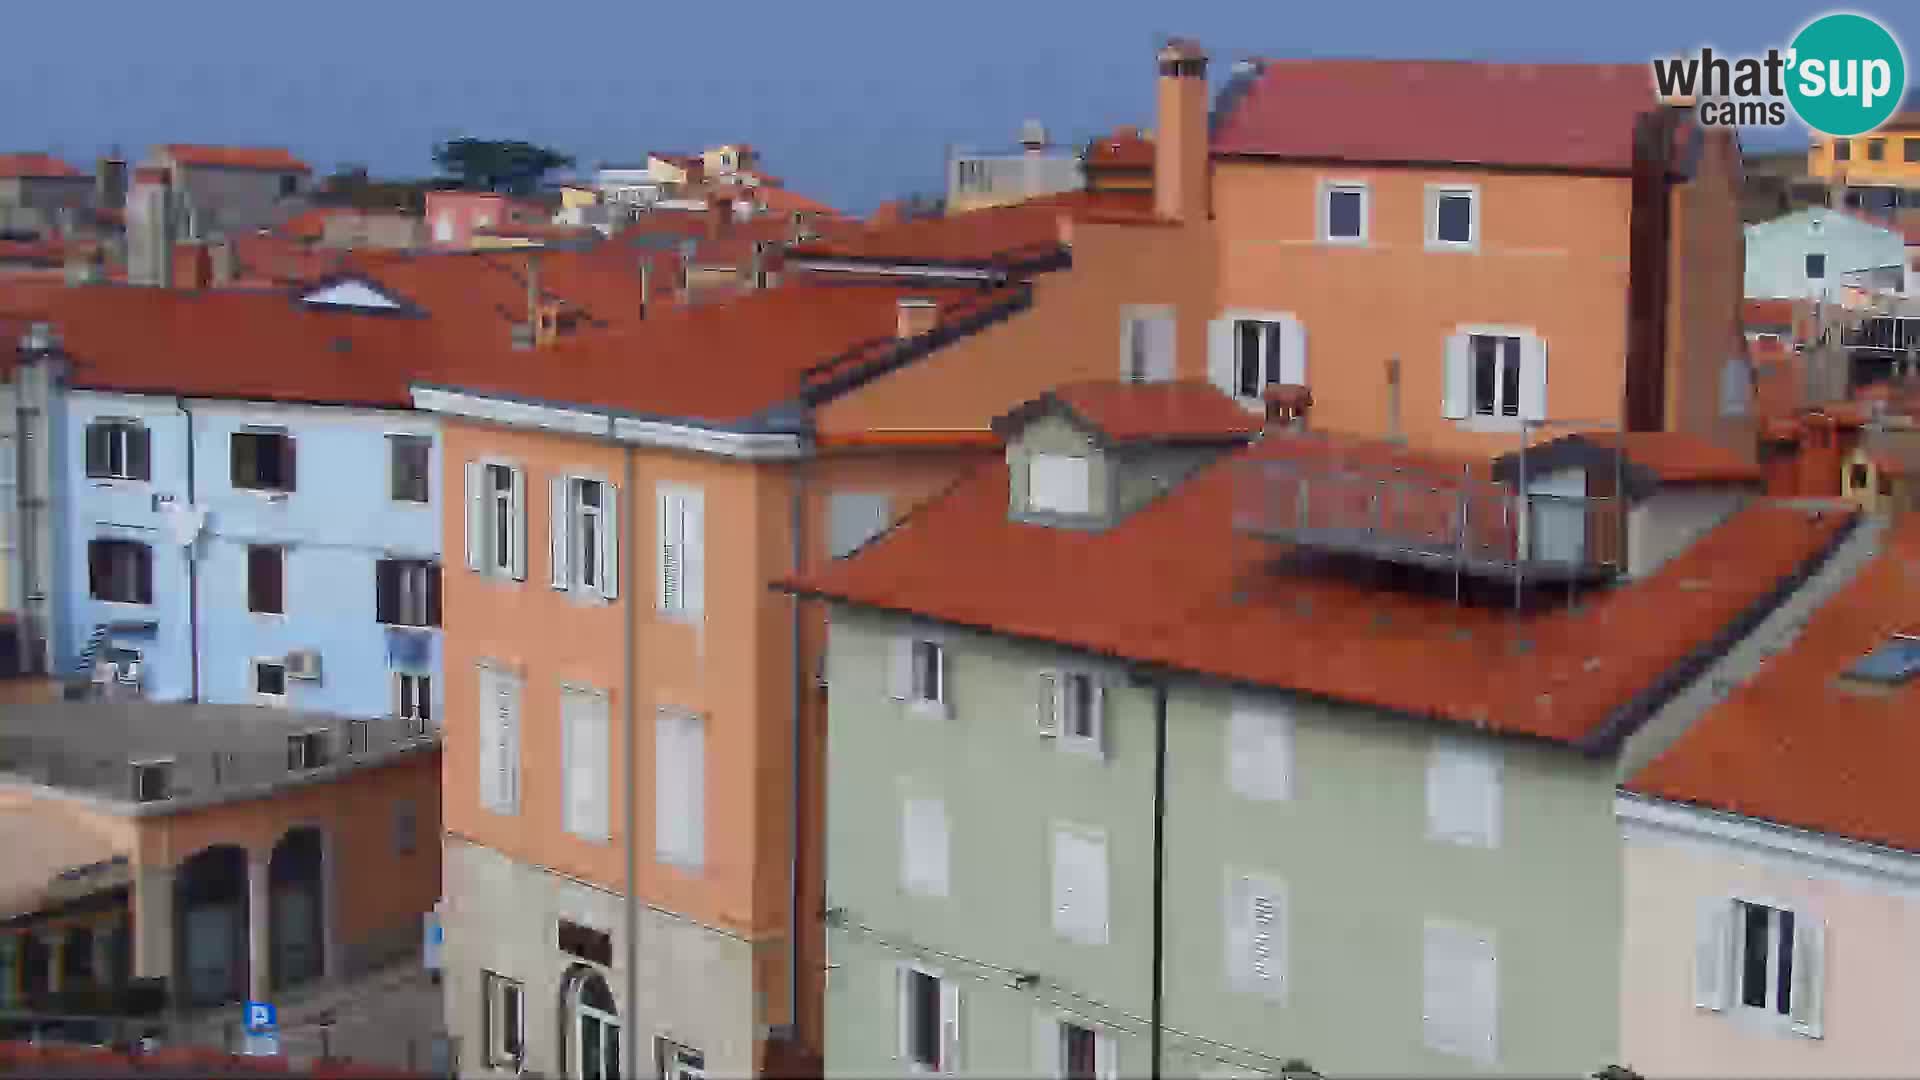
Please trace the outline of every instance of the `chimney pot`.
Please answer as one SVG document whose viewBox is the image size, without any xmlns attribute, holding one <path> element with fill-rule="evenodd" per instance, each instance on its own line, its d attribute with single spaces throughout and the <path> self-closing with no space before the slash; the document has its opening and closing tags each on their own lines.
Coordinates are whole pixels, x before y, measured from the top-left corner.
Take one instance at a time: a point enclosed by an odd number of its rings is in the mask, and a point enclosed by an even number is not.
<svg viewBox="0 0 1920 1080">
<path fill-rule="evenodd" d="M 933 300 L 925 298 L 903 297 L 898 301 L 896 335 L 899 340 L 907 340 L 921 336 L 934 329 L 938 321 L 938 308 Z"/>
</svg>

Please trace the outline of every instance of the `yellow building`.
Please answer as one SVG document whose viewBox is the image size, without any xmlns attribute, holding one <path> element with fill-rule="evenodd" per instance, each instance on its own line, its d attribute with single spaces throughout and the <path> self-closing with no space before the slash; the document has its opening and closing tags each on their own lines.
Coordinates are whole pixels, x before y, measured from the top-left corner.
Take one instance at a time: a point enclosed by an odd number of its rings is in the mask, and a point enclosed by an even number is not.
<svg viewBox="0 0 1920 1080">
<path fill-rule="evenodd" d="M 1912 95 L 1902 109 L 1877 130 L 1850 139 L 1815 135 L 1811 141 L 1808 159 L 1808 175 L 1822 180 L 1854 187 L 1881 186 L 1920 190 L 1920 95 Z"/>
<path fill-rule="evenodd" d="M 598 204 L 600 197 L 598 190 L 590 186 L 566 185 L 560 188 L 561 210 L 590 207 Z"/>
</svg>

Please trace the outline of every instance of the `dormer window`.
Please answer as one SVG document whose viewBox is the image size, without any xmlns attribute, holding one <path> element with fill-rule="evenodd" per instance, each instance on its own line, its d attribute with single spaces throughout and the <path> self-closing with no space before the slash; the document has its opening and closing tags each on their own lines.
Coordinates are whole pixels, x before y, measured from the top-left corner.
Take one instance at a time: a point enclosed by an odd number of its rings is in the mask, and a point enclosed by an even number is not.
<svg viewBox="0 0 1920 1080">
<path fill-rule="evenodd" d="M 1055 454 L 1034 454 L 1028 459 L 1027 496 L 1028 509 L 1035 512 L 1063 514 L 1085 514 L 1089 512 L 1089 465 L 1086 457 Z"/>
</svg>

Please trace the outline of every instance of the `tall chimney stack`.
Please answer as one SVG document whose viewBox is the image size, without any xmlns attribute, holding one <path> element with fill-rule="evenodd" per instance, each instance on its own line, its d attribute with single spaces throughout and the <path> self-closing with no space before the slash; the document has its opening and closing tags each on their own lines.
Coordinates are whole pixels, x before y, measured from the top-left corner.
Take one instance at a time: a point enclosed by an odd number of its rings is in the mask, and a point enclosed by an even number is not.
<svg viewBox="0 0 1920 1080">
<path fill-rule="evenodd" d="M 1157 126 L 1153 178 L 1156 215 L 1171 221 L 1190 222 L 1206 220 L 1209 210 L 1209 93 L 1206 75 L 1208 56 L 1197 43 L 1184 39 L 1173 39 L 1158 52 Z"/>
<path fill-rule="evenodd" d="M 136 285 L 170 287 L 173 279 L 173 247 L 177 237 L 173 195 L 165 169 L 145 167 L 135 170 L 127 204 L 127 261 L 129 282 Z"/>
</svg>

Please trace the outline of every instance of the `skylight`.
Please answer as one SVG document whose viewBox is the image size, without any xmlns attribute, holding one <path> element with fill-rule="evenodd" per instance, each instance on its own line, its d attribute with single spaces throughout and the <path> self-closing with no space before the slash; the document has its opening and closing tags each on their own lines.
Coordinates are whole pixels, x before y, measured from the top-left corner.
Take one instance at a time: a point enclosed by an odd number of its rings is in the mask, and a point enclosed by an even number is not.
<svg viewBox="0 0 1920 1080">
<path fill-rule="evenodd" d="M 1849 677 L 1889 685 L 1903 685 L 1920 669 L 1920 635 L 1896 634 L 1884 644 L 1852 665 L 1846 673 Z"/>
<path fill-rule="evenodd" d="M 343 281 L 311 292 L 303 298 L 306 304 L 333 307 L 379 310 L 393 310 L 401 306 L 397 301 L 367 284 L 359 281 Z"/>
</svg>

